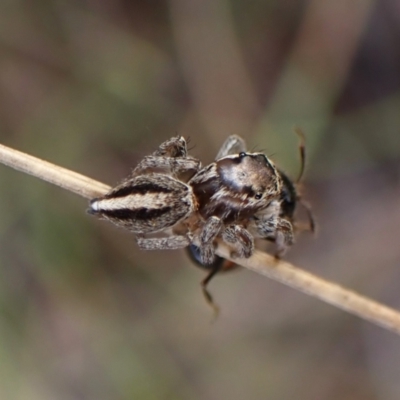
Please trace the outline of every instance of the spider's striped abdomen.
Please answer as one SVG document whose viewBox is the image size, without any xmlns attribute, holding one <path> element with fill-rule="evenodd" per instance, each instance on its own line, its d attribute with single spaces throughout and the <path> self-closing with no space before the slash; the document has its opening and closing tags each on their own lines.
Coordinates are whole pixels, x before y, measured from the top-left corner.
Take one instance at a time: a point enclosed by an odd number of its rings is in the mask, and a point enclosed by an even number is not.
<svg viewBox="0 0 400 400">
<path fill-rule="evenodd" d="M 102 197 L 94 199 L 90 202 L 90 206 L 89 213 L 97 215 L 112 222 L 117 225 L 138 234 L 144 234 L 157 232 L 172 226 L 179 222 L 194 210 L 192 189 L 184 183 L 170 176 L 162 174 L 147 174 L 128 179 L 114 188 L 108 193 Z"/>
</svg>

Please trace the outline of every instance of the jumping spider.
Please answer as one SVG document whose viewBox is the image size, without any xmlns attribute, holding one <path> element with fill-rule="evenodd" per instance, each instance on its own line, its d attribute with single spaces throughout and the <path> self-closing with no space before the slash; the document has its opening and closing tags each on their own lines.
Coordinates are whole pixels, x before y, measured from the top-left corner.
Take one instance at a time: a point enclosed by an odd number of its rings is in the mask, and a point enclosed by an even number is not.
<svg viewBox="0 0 400 400">
<path fill-rule="evenodd" d="M 134 233 L 139 247 L 146 250 L 182 248 L 193 244 L 197 246 L 199 264 L 211 266 L 210 275 L 202 282 L 207 298 L 211 299 L 204 287 L 220 269 L 212 267 L 215 260 L 215 240 L 221 240 L 233 247 L 232 256 L 249 258 L 254 250 L 254 237 L 275 240 L 280 255 L 293 243 L 293 231 L 288 212 L 282 213 L 282 194 L 288 186 L 283 175 L 263 153 L 248 153 L 243 139 L 237 136 L 232 136 L 227 139 L 218 154 L 215 162 L 203 168 L 198 160 L 188 155 L 186 142 L 183 137 L 179 136 L 162 143 L 157 151 L 143 159 L 128 178 L 105 195 L 91 200 L 89 212 L 107 220 Z M 166 235 L 162 237 L 147 237 L 160 231 Z M 289 189 L 288 196 L 293 195 Z"/>
</svg>

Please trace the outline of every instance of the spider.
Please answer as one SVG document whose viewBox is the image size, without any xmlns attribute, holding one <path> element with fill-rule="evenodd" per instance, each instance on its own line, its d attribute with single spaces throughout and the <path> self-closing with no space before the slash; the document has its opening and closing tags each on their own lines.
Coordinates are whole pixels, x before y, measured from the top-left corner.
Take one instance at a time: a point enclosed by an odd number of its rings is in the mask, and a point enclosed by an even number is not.
<svg viewBox="0 0 400 400">
<path fill-rule="evenodd" d="M 269 239 L 273 237 L 281 254 L 293 243 L 293 232 L 291 223 L 281 215 L 282 191 L 285 187 L 282 175 L 271 161 L 262 153 L 254 153 L 246 152 L 244 140 L 237 136 L 230 136 L 221 148 L 214 162 L 203 168 L 198 160 L 188 155 L 186 140 L 178 135 L 161 144 L 157 151 L 143 159 L 128 178 L 100 198 L 91 199 L 89 212 L 107 220 L 134 233 L 139 247 L 146 250 L 165 249 L 176 249 L 195 244 L 198 250 L 198 259 L 201 264 L 212 266 L 215 260 L 215 243 L 217 239 L 226 242 L 232 247 L 232 256 L 242 258 L 250 257 L 254 250 L 254 237 Z M 206 285 L 219 269 L 214 267 L 203 282 L 204 292 L 212 304 L 211 298 L 206 290 Z M 163 237 L 147 237 L 156 233 L 163 233 Z"/>
</svg>

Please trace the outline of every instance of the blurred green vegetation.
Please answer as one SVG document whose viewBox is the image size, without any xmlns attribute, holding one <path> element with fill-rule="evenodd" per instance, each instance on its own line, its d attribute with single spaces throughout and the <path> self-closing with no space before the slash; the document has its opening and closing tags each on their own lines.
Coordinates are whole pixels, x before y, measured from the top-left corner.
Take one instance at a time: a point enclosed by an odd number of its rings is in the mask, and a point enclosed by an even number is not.
<svg viewBox="0 0 400 400">
<path fill-rule="evenodd" d="M 242 134 L 251 148 L 262 149 L 294 178 L 300 165 L 293 126 L 300 126 L 307 134 L 308 167 L 303 191 L 319 220 L 319 236 L 315 239 L 304 233 L 287 257 L 295 263 L 395 307 L 400 307 L 399 235 L 400 231 L 399 186 L 400 156 L 400 8 L 397 1 L 323 1 L 155 0 L 148 2 L 117 0 L 60 1 L 38 0 L 28 1 L 3 0 L 0 4 L 0 142 L 113 185 L 122 179 L 142 157 L 155 149 L 163 141 L 177 133 L 190 138 L 191 153 L 206 163 L 211 161 L 228 134 Z M 85 214 L 86 201 L 29 176 L 0 167 L 0 399 L 8 399 L 280 399 L 398 400 L 400 392 L 399 338 L 309 297 L 245 271 L 217 278 L 210 287 L 223 312 L 213 325 L 211 312 L 203 300 L 199 286 L 204 272 L 193 268 L 183 251 L 139 252 L 131 235 Z"/>
</svg>

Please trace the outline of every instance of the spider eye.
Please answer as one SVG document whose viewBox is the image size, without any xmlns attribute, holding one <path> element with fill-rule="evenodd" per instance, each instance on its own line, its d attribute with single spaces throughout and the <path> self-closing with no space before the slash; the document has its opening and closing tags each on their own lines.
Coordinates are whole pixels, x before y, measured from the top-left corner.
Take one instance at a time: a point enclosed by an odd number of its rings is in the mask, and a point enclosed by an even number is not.
<svg viewBox="0 0 400 400">
<path fill-rule="evenodd" d="M 262 198 L 262 193 L 258 193 L 255 195 L 255 199 L 259 200 L 260 199 Z"/>
<path fill-rule="evenodd" d="M 239 155 L 240 158 L 244 158 L 246 155 L 246 153 L 244 152 L 240 152 Z"/>
</svg>

